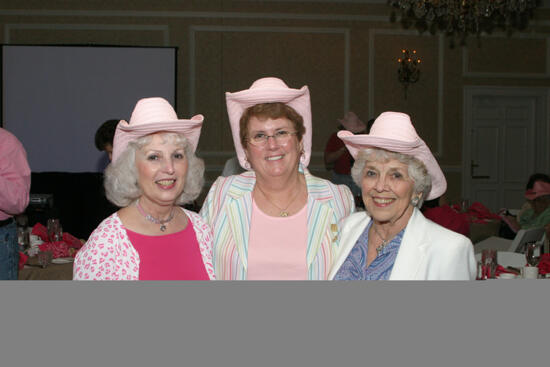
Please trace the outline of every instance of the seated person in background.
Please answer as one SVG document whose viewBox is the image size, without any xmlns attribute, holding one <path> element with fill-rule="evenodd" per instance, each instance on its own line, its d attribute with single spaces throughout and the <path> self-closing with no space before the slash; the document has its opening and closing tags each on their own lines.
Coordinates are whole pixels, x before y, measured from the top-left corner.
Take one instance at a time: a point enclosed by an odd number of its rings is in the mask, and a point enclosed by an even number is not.
<svg viewBox="0 0 550 367">
<path fill-rule="evenodd" d="M 104 122 L 98 129 L 95 134 L 95 144 L 96 148 L 100 151 L 105 151 L 108 155 L 110 161 L 112 160 L 113 142 L 117 124 L 119 123 L 119 120 L 110 119 Z"/>
<path fill-rule="evenodd" d="M 547 174 L 541 173 L 535 173 L 530 176 L 526 185 L 526 190 L 530 190 L 534 188 L 533 187 L 536 181 L 542 181 L 548 183 L 550 183 L 550 178 Z M 524 212 L 529 209 L 533 209 L 532 204 L 530 200 L 526 200 L 520 209 L 519 212 L 515 215 L 516 219 L 519 219 L 522 215 L 523 217 Z"/>
<path fill-rule="evenodd" d="M 528 201 L 530 207 L 523 207 L 516 217 L 511 215 L 501 215 L 504 225 L 500 232 L 500 235 L 507 238 L 513 238 L 519 229 L 525 229 L 543 227 L 550 222 L 550 179 L 544 174 L 541 175 L 537 174 L 531 187 L 531 179 L 529 180 L 525 194 L 525 197 Z"/>
<path fill-rule="evenodd" d="M 460 213 L 449 205 L 444 194 L 438 198 L 425 201 L 422 207 L 422 212 L 426 218 L 446 228 L 450 229 L 467 237 L 469 237 L 470 231 L 470 221 L 467 213 Z"/>
<path fill-rule="evenodd" d="M 197 146 L 203 121 L 203 115 L 197 115 L 189 119 L 179 119 L 171 105 L 164 98 L 146 98 L 138 101 L 129 121 L 122 121 L 118 124 L 113 144 L 112 162 L 105 171 L 105 186 L 108 199 L 122 208 L 107 218 L 94 230 L 87 242 L 77 254 L 74 262 L 73 279 L 82 280 L 206 280 L 214 278 L 212 259 L 212 233 L 210 228 L 198 214 L 184 209 L 179 206 L 193 200 L 200 194 L 204 180 L 204 163 L 194 153 Z"/>
</svg>

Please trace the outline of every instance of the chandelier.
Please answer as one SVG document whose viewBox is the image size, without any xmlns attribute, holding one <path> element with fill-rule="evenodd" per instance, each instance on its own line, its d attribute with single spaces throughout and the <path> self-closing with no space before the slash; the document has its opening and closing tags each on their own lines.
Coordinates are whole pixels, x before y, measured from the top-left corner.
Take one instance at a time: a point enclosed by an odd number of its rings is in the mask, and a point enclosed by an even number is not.
<svg viewBox="0 0 550 367">
<path fill-rule="evenodd" d="M 490 33 L 496 28 L 506 31 L 509 35 L 515 30 L 522 30 L 526 28 L 529 20 L 533 15 L 533 11 L 539 4 L 540 0 L 388 0 L 389 5 L 393 8 L 391 16 L 393 22 L 396 18 L 396 10 L 401 13 L 401 22 L 406 29 L 414 25 L 420 32 L 428 31 L 433 34 L 443 32 L 450 37 L 451 47 L 454 47 L 454 39 L 458 36 L 463 46 L 468 35 L 475 35 L 479 37 L 482 32 Z"/>
</svg>

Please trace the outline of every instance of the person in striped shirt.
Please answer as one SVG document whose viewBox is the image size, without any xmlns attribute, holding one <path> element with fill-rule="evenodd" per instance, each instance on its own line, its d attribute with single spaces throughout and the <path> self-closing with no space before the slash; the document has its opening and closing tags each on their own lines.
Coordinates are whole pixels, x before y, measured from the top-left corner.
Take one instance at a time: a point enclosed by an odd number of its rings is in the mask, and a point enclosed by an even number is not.
<svg viewBox="0 0 550 367">
<path fill-rule="evenodd" d="M 213 258 L 216 280 L 322 280 L 327 279 L 334 258 L 340 253 L 339 230 L 341 221 L 355 210 L 354 199 L 348 187 L 344 185 L 335 185 L 328 181 L 311 175 L 307 169 L 311 152 L 312 122 L 309 90 L 307 86 L 297 89 L 290 88 L 279 78 L 269 77 L 256 80 L 249 89 L 233 93 L 226 93 L 227 108 L 234 142 L 239 162 L 246 172 L 228 177 L 219 177 L 212 186 L 205 200 L 200 213 L 212 228 L 214 237 Z"/>
</svg>

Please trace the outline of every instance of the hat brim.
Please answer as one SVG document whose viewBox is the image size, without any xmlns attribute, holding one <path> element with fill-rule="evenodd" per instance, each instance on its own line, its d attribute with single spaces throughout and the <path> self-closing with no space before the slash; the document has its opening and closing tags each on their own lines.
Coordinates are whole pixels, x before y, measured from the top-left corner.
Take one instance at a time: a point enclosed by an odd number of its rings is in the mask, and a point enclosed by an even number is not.
<svg viewBox="0 0 550 367">
<path fill-rule="evenodd" d="M 534 200 L 539 197 L 544 196 L 550 195 L 550 191 L 541 191 L 537 192 L 533 190 L 527 190 L 525 194 L 525 198 L 528 200 Z"/>
<path fill-rule="evenodd" d="M 280 102 L 292 107 L 296 112 L 302 116 L 305 130 L 302 140 L 304 152 L 301 162 L 306 168 L 309 163 L 311 154 L 312 138 L 312 119 L 310 99 L 310 94 L 307 85 L 299 89 L 285 88 L 250 89 L 232 93 L 226 91 L 226 101 L 229 120 L 234 144 L 238 159 L 241 166 L 246 169 L 246 156 L 240 140 L 240 118 L 246 109 L 257 104 Z"/>
<path fill-rule="evenodd" d="M 185 119 L 151 123 L 134 126 L 130 125 L 127 121 L 121 120 L 117 126 L 113 142 L 113 150 L 112 159 L 114 163 L 123 151 L 127 148 L 129 142 L 150 134 L 161 132 L 171 132 L 184 134 L 189 143 L 191 144 L 193 152 L 196 151 L 204 118 L 202 115 L 197 115 L 189 119 Z"/>
<path fill-rule="evenodd" d="M 447 186 L 445 177 L 437 161 L 426 144 L 422 139 L 418 138 L 413 141 L 402 141 L 380 137 L 372 136 L 365 134 L 359 135 L 355 135 L 349 131 L 343 130 L 338 132 L 337 136 L 344 142 L 348 150 L 353 157 L 357 158 L 359 151 L 369 148 L 378 148 L 413 156 L 424 163 L 431 178 L 432 182 L 431 190 L 426 199 L 429 200 L 437 198 L 445 193 Z"/>
</svg>

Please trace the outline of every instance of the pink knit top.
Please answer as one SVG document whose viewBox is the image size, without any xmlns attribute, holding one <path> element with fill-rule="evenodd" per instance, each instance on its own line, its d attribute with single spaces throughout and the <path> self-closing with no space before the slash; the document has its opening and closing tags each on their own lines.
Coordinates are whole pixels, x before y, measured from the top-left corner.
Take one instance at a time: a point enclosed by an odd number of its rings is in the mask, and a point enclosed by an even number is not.
<svg viewBox="0 0 550 367">
<path fill-rule="evenodd" d="M 187 226 L 184 230 L 171 234 L 159 236 L 153 236 L 140 234 L 126 229 L 129 239 L 139 255 L 140 262 L 139 269 L 139 280 L 209 280 L 200 252 L 199 245 L 194 232 L 192 223 L 190 220 Z"/>
<path fill-rule="evenodd" d="M 261 211 L 253 199 L 248 252 L 248 265 L 247 280 L 306 280 L 308 273 L 306 257 L 307 241 L 307 204 L 297 213 L 288 217 L 271 217 Z"/>
</svg>

